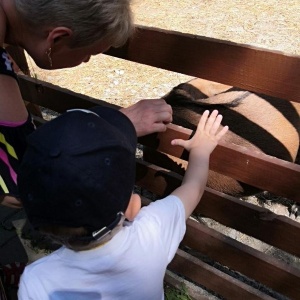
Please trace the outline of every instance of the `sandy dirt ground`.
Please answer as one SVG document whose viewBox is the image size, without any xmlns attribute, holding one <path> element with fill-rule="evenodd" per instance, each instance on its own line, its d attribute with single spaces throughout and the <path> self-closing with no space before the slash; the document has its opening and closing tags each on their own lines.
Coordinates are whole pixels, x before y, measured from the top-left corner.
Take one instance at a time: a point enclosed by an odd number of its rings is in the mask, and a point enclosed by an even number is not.
<svg viewBox="0 0 300 300">
<path fill-rule="evenodd" d="M 235 0 L 222 1 L 214 0 L 133 0 L 133 7 L 136 24 L 161 28 L 241 43 L 283 52 L 293 55 L 300 55 L 300 0 Z M 50 82 L 83 94 L 123 106 L 127 106 L 143 98 L 159 98 L 179 83 L 189 80 L 191 77 L 113 58 L 103 55 L 95 56 L 87 63 L 71 69 L 51 71 L 40 70 L 32 61 L 29 66 L 39 79 Z"/>
</svg>

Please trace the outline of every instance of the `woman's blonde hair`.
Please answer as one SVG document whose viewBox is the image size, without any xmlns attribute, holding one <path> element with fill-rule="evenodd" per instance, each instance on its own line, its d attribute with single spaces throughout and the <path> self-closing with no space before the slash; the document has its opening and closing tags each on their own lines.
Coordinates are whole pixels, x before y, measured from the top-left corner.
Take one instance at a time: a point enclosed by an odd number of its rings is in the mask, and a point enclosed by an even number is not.
<svg viewBox="0 0 300 300">
<path fill-rule="evenodd" d="M 73 31 L 73 39 L 69 47 L 75 48 L 90 45 L 97 41 L 104 40 L 109 41 L 113 47 L 117 47 L 123 45 L 132 33 L 134 28 L 133 22 L 133 18 L 129 0 L 63 0 L 15 0 L 16 9 L 21 19 L 31 28 L 35 30 L 43 29 L 46 26 L 52 26 L 56 27 L 61 26 L 67 27 Z"/>
</svg>

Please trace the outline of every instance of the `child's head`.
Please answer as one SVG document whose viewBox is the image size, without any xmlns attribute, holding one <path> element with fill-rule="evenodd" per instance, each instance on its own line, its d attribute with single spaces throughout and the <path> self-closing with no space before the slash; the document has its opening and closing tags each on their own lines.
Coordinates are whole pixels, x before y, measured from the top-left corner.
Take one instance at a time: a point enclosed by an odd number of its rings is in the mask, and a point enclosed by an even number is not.
<svg viewBox="0 0 300 300">
<path fill-rule="evenodd" d="M 27 150 L 23 158 L 18 178 L 18 184 L 22 201 L 29 220 L 35 229 L 46 229 L 54 235 L 57 231 L 59 236 L 68 237 L 69 235 L 82 236 L 81 240 L 83 245 L 96 240 L 119 223 L 122 218 L 122 214 L 126 211 L 133 189 L 135 177 L 135 154 L 137 139 L 134 127 L 128 118 L 118 110 L 102 107 L 97 107 L 88 111 L 76 110 L 70 111 L 43 125 L 29 136 Z"/>
</svg>

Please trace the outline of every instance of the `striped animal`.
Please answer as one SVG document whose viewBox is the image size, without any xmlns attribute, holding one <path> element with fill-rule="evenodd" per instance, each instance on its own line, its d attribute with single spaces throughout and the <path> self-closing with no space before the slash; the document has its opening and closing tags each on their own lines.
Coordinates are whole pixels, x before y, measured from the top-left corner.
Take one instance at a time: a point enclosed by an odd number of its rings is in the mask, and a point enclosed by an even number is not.
<svg viewBox="0 0 300 300">
<path fill-rule="evenodd" d="M 299 155 L 300 125 L 300 103 L 292 102 L 254 93 L 229 86 L 197 78 L 185 83 L 181 84 L 172 89 L 164 98 L 173 108 L 173 123 L 194 130 L 202 113 L 207 109 L 212 110 L 217 108 L 224 118 L 224 124 L 229 125 L 230 130 L 224 138 L 225 142 L 237 144 L 253 150 L 260 151 L 272 156 L 289 161 L 300 163 Z M 207 186 L 217 190 L 237 197 L 252 195 L 260 191 L 255 188 L 210 170 Z M 182 174 L 183 170 L 178 164 L 173 164 L 172 170 Z"/>
</svg>

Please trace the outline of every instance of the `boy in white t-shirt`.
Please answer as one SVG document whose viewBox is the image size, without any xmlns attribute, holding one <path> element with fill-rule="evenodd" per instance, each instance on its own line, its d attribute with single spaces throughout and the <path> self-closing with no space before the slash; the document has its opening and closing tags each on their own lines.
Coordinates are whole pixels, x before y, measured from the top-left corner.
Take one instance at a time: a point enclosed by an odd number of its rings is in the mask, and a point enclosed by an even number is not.
<svg viewBox="0 0 300 300">
<path fill-rule="evenodd" d="M 186 230 L 185 222 L 197 205 L 203 193 L 207 180 L 210 154 L 228 129 L 227 125 L 220 130 L 221 117 L 217 111 L 205 112 L 201 118 L 195 135 L 189 140 L 173 140 L 172 145 L 180 145 L 190 152 L 188 167 L 181 186 L 164 199 L 158 200 L 145 207 L 141 208 L 140 196 L 132 194 L 135 178 L 135 155 L 137 139 L 135 129 L 127 117 L 119 111 L 102 107 L 97 107 L 90 110 L 74 110 L 67 112 L 37 129 L 28 139 L 28 147 L 23 159 L 18 179 L 18 183 L 23 204 L 29 220 L 36 229 L 48 234 L 56 241 L 63 245 L 60 249 L 26 267 L 21 279 L 19 290 L 19 299 L 57 300 L 104 299 L 153 300 L 164 299 L 163 280 L 167 266 L 173 258 Z"/>
</svg>

